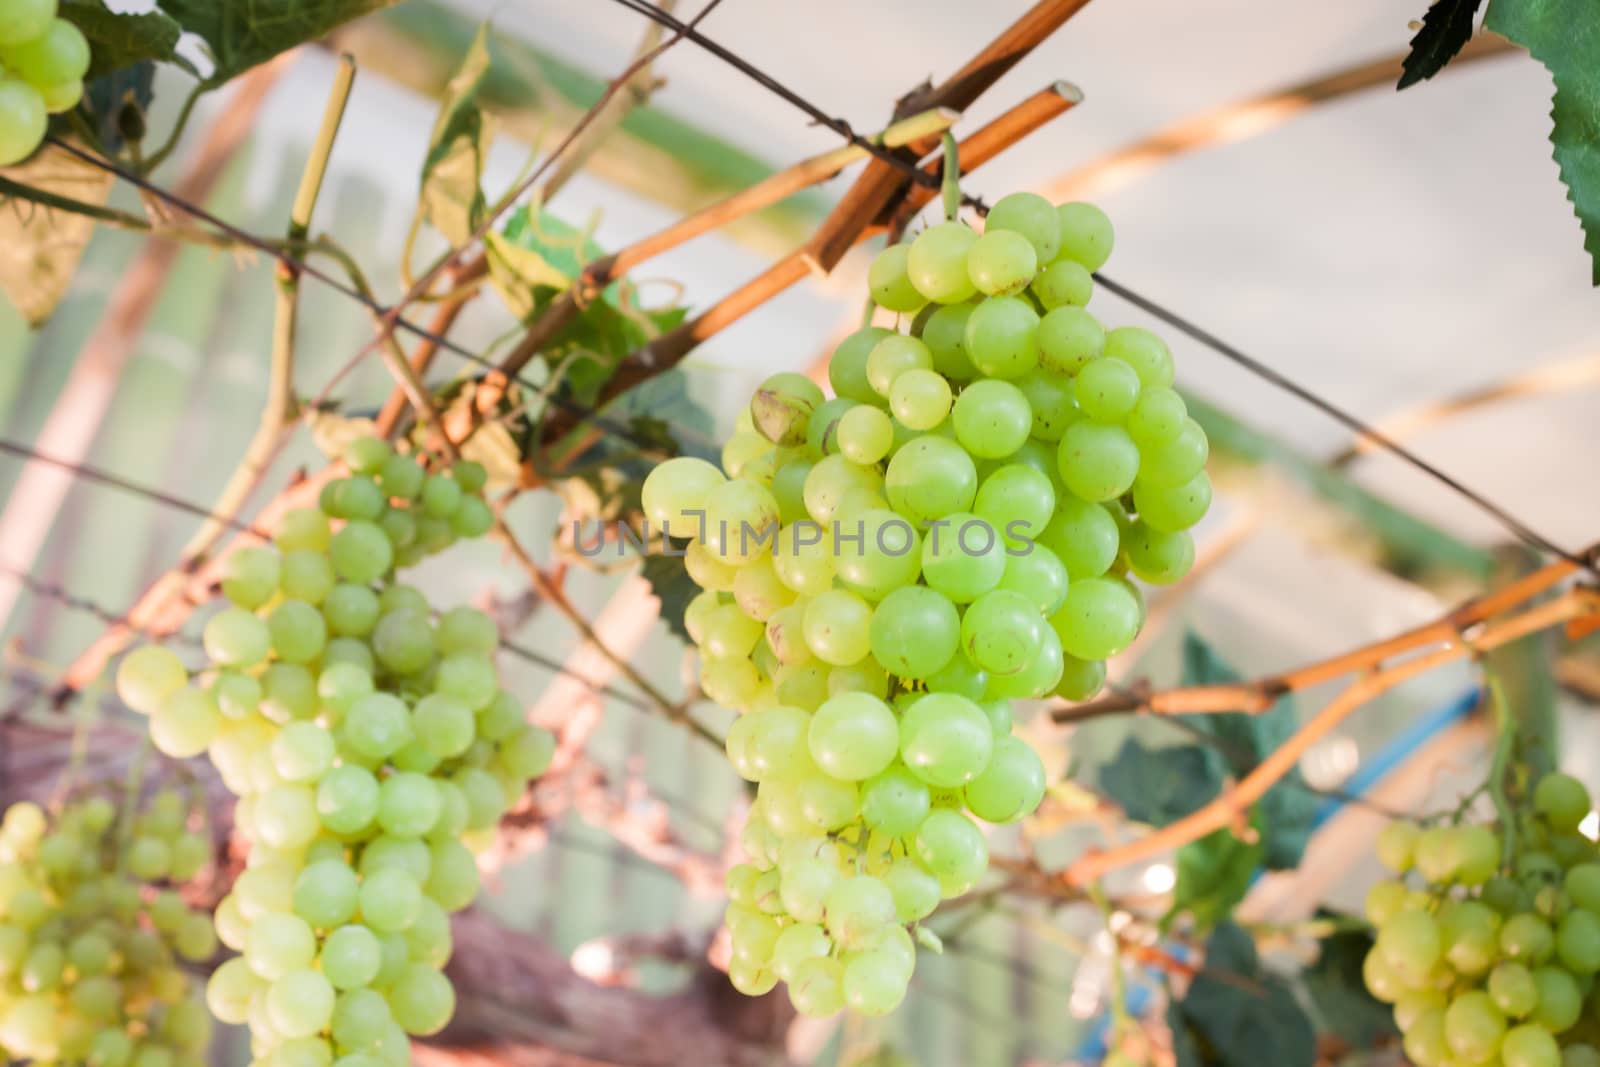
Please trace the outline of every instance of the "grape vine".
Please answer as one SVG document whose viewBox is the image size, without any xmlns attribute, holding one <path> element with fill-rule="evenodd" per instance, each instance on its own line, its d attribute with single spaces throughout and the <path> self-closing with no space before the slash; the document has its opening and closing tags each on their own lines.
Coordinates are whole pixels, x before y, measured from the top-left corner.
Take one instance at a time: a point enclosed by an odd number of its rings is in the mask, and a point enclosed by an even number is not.
<svg viewBox="0 0 1600 1067">
<path fill-rule="evenodd" d="M 57 15 L 57 0 L 0 0 L 0 167 L 16 163 L 31 155 L 45 137 L 50 115 L 71 111 L 80 101 L 91 58 L 90 45 L 79 28 Z"/>
<path fill-rule="evenodd" d="M 728 875 L 733 984 L 751 994 L 783 982 L 802 1014 L 887 1013 L 903 1000 L 916 958 L 910 926 L 974 887 L 989 863 L 985 836 L 973 819 L 1004 825 L 1032 813 L 1045 792 L 1045 770 L 1032 748 L 1012 733 L 1013 699 L 1090 697 L 1104 684 L 1104 659 L 1128 646 L 1143 624 L 1143 598 L 1132 579 L 1170 584 L 1193 565 L 1192 527 L 1210 505 L 1206 438 L 1173 388 L 1173 358 L 1157 335 L 1133 326 L 1107 330 L 1085 308 L 1113 242 L 1111 223 L 1096 207 L 1017 193 L 997 202 L 981 235 L 961 221 L 944 222 L 878 254 L 868 275 L 873 302 L 912 320 L 907 333 L 869 325 L 842 341 L 827 367 L 833 399 L 800 374 L 777 374 L 761 385 L 716 466 L 693 458 L 674 459 L 654 470 L 642 489 L 646 515 L 670 536 L 690 534 L 684 563 L 701 590 L 684 619 L 702 654 L 701 686 L 712 699 L 741 711 L 725 742 L 735 771 L 760 786 L 742 839 L 748 859 Z"/>
</svg>

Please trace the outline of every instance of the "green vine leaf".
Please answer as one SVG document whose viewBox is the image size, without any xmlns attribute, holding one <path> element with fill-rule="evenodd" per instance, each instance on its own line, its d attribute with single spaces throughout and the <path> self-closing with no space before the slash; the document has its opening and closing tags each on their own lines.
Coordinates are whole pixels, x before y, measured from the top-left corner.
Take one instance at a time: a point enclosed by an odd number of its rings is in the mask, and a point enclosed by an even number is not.
<svg viewBox="0 0 1600 1067">
<path fill-rule="evenodd" d="M 248 69 L 298 45 L 320 38 L 342 23 L 391 5 L 398 0 L 222 0 L 161 0 L 162 9 L 188 31 L 204 39 L 216 67 L 205 81 L 208 86 L 219 85 Z"/>
<path fill-rule="evenodd" d="M 91 81 L 143 61 L 175 61 L 175 52 L 182 30 L 178 22 L 169 15 L 160 11 L 124 14 L 110 11 L 101 0 L 62 0 L 59 9 L 60 16 L 73 24 L 83 33 L 91 47 L 91 64 L 85 80 Z"/>
<path fill-rule="evenodd" d="M 687 644 L 693 644 L 684 624 L 684 614 L 689 603 L 701 590 L 689 576 L 682 556 L 656 554 L 645 558 L 642 574 L 661 603 L 660 617 L 671 633 Z"/>
<path fill-rule="evenodd" d="M 1424 15 L 1421 26 L 1411 42 L 1410 52 L 1403 62 L 1403 72 L 1396 87 L 1401 90 L 1437 74 L 1465 45 L 1472 36 L 1474 17 L 1482 0 L 1435 0 Z"/>
<path fill-rule="evenodd" d="M 142 139 L 147 112 L 153 99 L 155 62 L 144 60 L 97 78 L 87 83 L 81 109 L 87 112 L 101 145 L 109 153 L 119 152 L 125 141 Z"/>
<path fill-rule="evenodd" d="M 1168 1020 L 1174 1032 L 1174 1049 L 1180 1067 L 1259 1067 L 1262 1063 L 1280 1067 L 1310 1067 L 1317 1062 L 1316 1031 L 1285 979 L 1262 969 L 1251 937 L 1238 926 L 1227 922 L 1213 932 L 1207 942 L 1204 968 L 1191 984 L 1186 995 L 1169 1009 Z"/>
<path fill-rule="evenodd" d="M 462 62 L 447 85 L 423 166 L 419 204 L 419 218 L 440 232 L 454 247 L 466 243 L 482 224 L 487 204 L 480 183 L 491 138 L 491 123 L 477 105 L 478 95 L 490 67 L 486 24 L 479 29 Z"/>
<path fill-rule="evenodd" d="M 1216 796 L 1222 786 L 1224 771 L 1222 760 L 1213 749 L 1199 745 L 1151 747 L 1130 736 L 1124 740 L 1115 757 L 1098 769 L 1099 789 L 1118 803 L 1129 819 L 1155 826 L 1162 826 L 1193 813 Z"/>
<path fill-rule="evenodd" d="M 1585 247 L 1592 259 L 1592 283 L 1600 287 L 1600 19 L 1596 19 L 1593 0 L 1491 0 L 1484 26 L 1524 47 L 1551 72 L 1555 87 L 1551 114 L 1553 155 L 1585 235 Z"/>
<path fill-rule="evenodd" d="M 1176 879 L 1172 906 L 1162 921 L 1163 929 L 1169 928 L 1180 916 L 1189 915 L 1198 931 L 1207 931 L 1226 920 L 1245 896 L 1261 864 L 1263 853 L 1258 816 L 1254 826 L 1254 840 L 1244 841 L 1227 829 L 1218 830 L 1181 848 L 1176 856 Z"/>
</svg>

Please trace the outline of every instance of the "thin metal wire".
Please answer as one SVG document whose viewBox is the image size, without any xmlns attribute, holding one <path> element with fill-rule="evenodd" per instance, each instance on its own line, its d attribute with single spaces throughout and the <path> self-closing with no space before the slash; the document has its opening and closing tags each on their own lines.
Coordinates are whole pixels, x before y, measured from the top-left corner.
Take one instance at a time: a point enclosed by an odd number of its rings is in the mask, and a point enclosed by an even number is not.
<svg viewBox="0 0 1600 1067">
<path fill-rule="evenodd" d="M 192 647 L 200 647 L 200 642 L 191 636 L 179 632 L 167 635 L 158 635 L 135 625 L 128 616 L 116 613 L 90 598 L 74 594 L 58 583 L 47 581 L 4 563 L 0 563 L 0 574 L 17 582 L 34 595 L 59 602 L 68 608 L 91 615 L 106 625 L 128 626 L 136 632 L 160 641 L 182 644 Z"/>
<path fill-rule="evenodd" d="M 1599 575 L 1595 562 L 1564 549 L 1513 516 L 1506 510 L 1354 415 L 1257 360 L 1153 300 L 1101 274 L 1094 276 L 1109 291 L 1155 316 L 1271 384 L 1301 399 L 1452 491 L 1503 525 L 1508 531 L 1526 543 Z M 672 29 L 778 96 L 886 162 L 902 170 L 919 183 L 935 188 L 941 180 L 880 146 L 865 144 L 843 120 L 832 120 L 796 92 L 698 32 L 683 26 L 677 19 L 648 0 L 614 0 L 624 6 Z M 962 197 L 983 216 L 989 209 L 981 202 Z"/>
<path fill-rule="evenodd" d="M 39 461 L 59 468 L 72 475 L 113 487 L 197 517 L 228 523 L 234 529 L 270 540 L 270 534 L 250 524 L 220 515 L 192 502 L 100 469 L 51 457 L 26 445 L 0 438 L 0 451 L 25 459 Z M 136 632 L 148 634 L 147 630 L 134 625 L 127 616 L 117 614 L 94 602 L 0 562 L 0 572 L 24 584 L 33 592 L 95 615 L 107 624 L 131 626 Z M 642 711 L 653 711 L 653 704 L 610 686 L 596 688 L 590 680 L 568 669 L 559 661 L 514 642 L 502 640 L 499 646 L 509 655 L 580 682 L 595 692 Z"/>
</svg>

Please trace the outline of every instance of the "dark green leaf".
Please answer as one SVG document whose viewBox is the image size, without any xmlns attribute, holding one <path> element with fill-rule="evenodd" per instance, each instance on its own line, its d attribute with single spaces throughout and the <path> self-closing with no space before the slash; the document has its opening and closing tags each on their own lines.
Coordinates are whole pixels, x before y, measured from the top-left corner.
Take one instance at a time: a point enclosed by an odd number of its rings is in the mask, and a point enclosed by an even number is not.
<svg viewBox="0 0 1600 1067">
<path fill-rule="evenodd" d="M 75 25 L 84 35 L 91 47 L 91 64 L 85 79 L 91 81 L 145 60 L 171 61 L 181 33 L 178 22 L 160 10 L 127 15 L 108 10 L 102 0 L 62 0 L 59 9 L 60 16 Z"/>
<path fill-rule="evenodd" d="M 1172 1033 L 1172 1046 L 1176 1067 L 1210 1067 L 1217 1061 L 1208 1048 L 1203 1048 L 1201 1040 L 1191 1027 L 1183 1011 L 1181 1002 L 1175 998 L 1169 1001 L 1166 1016 L 1166 1021 Z"/>
<path fill-rule="evenodd" d="M 1299 722 L 1292 701 L 1286 696 L 1265 713 L 1254 715 L 1234 714 L 1185 716 L 1183 721 L 1195 730 L 1214 738 L 1234 777 L 1245 775 L 1293 734 Z M 1317 804 L 1297 767 L 1286 775 L 1268 791 L 1258 806 L 1264 842 L 1263 862 L 1271 869 L 1279 870 L 1297 867 L 1310 834 Z M 1241 677 L 1205 642 L 1191 631 L 1185 635 L 1183 651 L 1183 685 L 1232 684 Z"/>
<path fill-rule="evenodd" d="M 86 85 L 82 109 L 87 112 L 102 146 L 109 154 L 119 151 L 130 132 L 142 135 L 144 120 L 153 97 L 155 63 L 145 60 L 95 79 Z"/>
<path fill-rule="evenodd" d="M 161 7 L 187 31 L 197 34 L 207 43 L 215 66 L 206 83 L 218 86 L 248 69 L 298 45 L 318 39 L 342 23 L 390 5 L 397 0 L 162 0 Z"/>
<path fill-rule="evenodd" d="M 1244 842 L 1227 829 L 1221 829 L 1180 848 L 1176 858 L 1176 879 L 1172 907 L 1162 921 L 1168 927 L 1181 915 L 1188 914 L 1199 931 L 1209 930 L 1229 917 L 1246 894 L 1261 863 L 1263 848 L 1260 841 Z"/>
<path fill-rule="evenodd" d="M 1592 282 L 1600 287 L 1600 21 L 1592 0 L 1490 0 L 1485 27 L 1521 45 L 1549 69 L 1555 83 L 1551 136 L 1554 157 L 1585 235 L 1585 246 L 1592 260 Z"/>
<path fill-rule="evenodd" d="M 477 105 L 478 94 L 490 66 L 486 25 L 480 28 L 461 64 L 447 86 L 423 166 L 419 204 L 419 217 L 446 237 L 454 247 L 466 243 L 482 224 L 486 205 L 481 186 L 481 176 L 491 138 L 488 121 Z"/>
<path fill-rule="evenodd" d="M 1435 0 L 1425 14 L 1420 28 L 1412 40 L 1410 51 L 1403 63 L 1403 72 L 1396 88 L 1402 90 L 1439 72 L 1464 46 L 1472 35 L 1474 16 L 1482 0 Z"/>
<path fill-rule="evenodd" d="M 1325 1029 L 1356 1049 L 1367 1049 L 1386 1039 L 1398 1036 L 1391 1009 L 1374 998 L 1367 990 L 1363 976 L 1363 961 L 1375 942 L 1370 932 L 1340 931 L 1322 940 L 1319 958 L 1302 976 L 1306 991 Z"/>
<path fill-rule="evenodd" d="M 1261 969 L 1251 937 L 1236 925 L 1226 922 L 1214 931 L 1207 942 L 1205 968 L 1192 982 L 1186 995 L 1169 1014 L 1175 1037 L 1175 1047 L 1188 1046 L 1180 1052 L 1180 1064 L 1205 1064 L 1220 1067 L 1312 1067 L 1316 1061 L 1316 1031 L 1285 980 Z"/>
<path fill-rule="evenodd" d="M 693 644 L 684 626 L 684 613 L 690 601 L 701 591 L 687 573 L 683 557 L 657 554 L 646 558 L 642 573 L 661 602 L 661 618 L 672 633 L 686 643 Z"/>
<path fill-rule="evenodd" d="M 1186 746 L 1148 747 L 1132 736 L 1125 738 L 1115 757 L 1098 770 L 1099 789 L 1119 804 L 1131 820 L 1161 826 L 1190 814 L 1215 797 L 1222 787 L 1224 772 L 1222 762 L 1214 751 L 1200 745 Z"/>
<path fill-rule="evenodd" d="M 4 170 L 0 195 L 0 288 L 32 327 L 47 321 L 67 289 L 96 223 L 90 215 L 40 203 L 58 196 L 88 209 L 103 205 L 109 196 L 114 176 L 52 145 L 47 145 L 24 164 Z"/>
</svg>

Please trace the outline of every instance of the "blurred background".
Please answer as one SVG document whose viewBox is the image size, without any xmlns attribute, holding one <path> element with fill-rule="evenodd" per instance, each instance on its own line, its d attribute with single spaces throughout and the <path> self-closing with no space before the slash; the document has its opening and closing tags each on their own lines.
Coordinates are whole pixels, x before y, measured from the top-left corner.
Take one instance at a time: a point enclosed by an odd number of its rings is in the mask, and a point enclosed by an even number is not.
<svg viewBox="0 0 1600 1067">
<path fill-rule="evenodd" d="M 1563 547 L 1581 549 L 1599 532 L 1600 299 L 1546 141 L 1551 81 L 1525 53 L 1488 44 L 1432 81 L 1397 95 L 1392 85 L 1419 3 L 1099 0 L 1000 81 L 954 128 L 966 132 L 1059 78 L 1082 89 L 1083 103 L 984 167 L 964 187 L 990 201 L 1017 188 L 1099 203 L 1118 227 L 1109 274 L 1395 436 Z M 1282 669 L 1412 626 L 1527 564 L 1498 523 L 1400 461 L 1356 449 L 1349 430 L 1101 291 L 1091 307 L 1106 323 L 1151 325 L 1170 341 L 1183 385 L 1212 438 L 1217 502 L 1201 530 L 1195 577 L 1153 599 L 1149 634 L 1114 666 L 1113 678 L 1176 682 L 1190 632 L 1246 677 Z M 247 137 L 213 169 L 205 206 L 250 232 L 280 233 L 341 49 L 361 67 L 313 230 L 333 234 L 362 263 L 380 299 L 393 299 L 439 95 L 483 19 L 491 20 L 493 65 L 484 100 L 500 119 L 485 186 L 506 190 L 532 153 L 551 147 L 637 50 L 647 22 L 622 6 L 591 0 L 411 0 L 341 29 L 328 47 L 302 47 L 274 76 Z M 249 440 L 264 397 L 272 311 L 271 263 L 260 257 L 183 247 L 132 329 L 96 329 L 136 294 L 141 237 L 100 226 L 57 314 L 38 332 L 0 304 L 0 426 L 5 436 L 201 503 L 213 500 Z M 552 799 L 535 846 L 504 864 L 486 904 L 504 923 L 546 939 L 581 976 L 658 991 L 682 987 L 688 968 L 648 948 L 636 963 L 617 938 L 709 937 L 721 914 L 720 884 L 684 871 L 719 869 L 745 794 L 721 758 L 668 723 L 519 661 L 506 667 L 535 715 L 553 723 L 591 717 L 583 750 L 598 772 L 589 786 Z M 944 956 L 923 955 L 910 1003 L 884 1027 L 885 1046 L 916 1063 L 978 1065 L 1097 1060 L 1111 967 L 1098 914 L 996 906 L 961 917 Z M 612 251 L 790 162 L 837 146 L 839 137 L 696 48 L 679 45 L 654 64 L 661 83 L 547 208 Z M 1470 667 L 1430 673 L 1362 711 L 1307 756 L 1301 772 L 1318 797 L 1317 826 L 1301 868 L 1260 878 L 1240 914 L 1290 924 L 1321 904 L 1354 911 L 1376 871 L 1367 846 L 1382 809 L 1438 809 L 1481 778 L 1488 756 Z M 120 613 L 175 557 L 197 520 L 148 500 L 0 456 L 0 558 L 36 582 L 0 577 L 6 702 L 53 676 L 103 625 L 63 593 Z M 863 132 L 886 124 L 897 96 L 953 71 L 1027 3 L 725 0 L 701 30 Z M 860 320 L 868 250 L 856 249 L 832 275 L 811 278 L 712 339 L 684 364 L 673 422 L 709 439 L 725 436 L 753 387 L 772 371 L 808 369 Z M 704 308 L 805 239 L 855 172 L 657 258 L 639 274 L 642 298 Z M 608 682 L 559 616 L 524 602 L 522 577 L 489 545 L 459 551 L 418 578 L 441 601 L 500 602 L 522 643 Z M 567 588 L 643 672 L 671 694 L 683 692 L 690 668 L 636 576 L 574 571 Z M 371 334 L 365 311 L 337 294 L 308 283 L 296 389 L 313 395 Z M 1594 779 L 1600 738 L 1586 712 L 1600 695 L 1600 662 L 1590 648 L 1557 665 L 1558 687 L 1529 682 L 1523 697 L 1560 709 L 1563 764 Z M 1135 728 L 1153 744 L 1181 744 L 1183 736 L 1119 720 L 1068 731 L 1038 720 L 1027 731 L 1057 773 L 1104 764 Z M 242 88 L 206 97 L 160 181 L 174 186 Z M 525 493 L 511 515 L 526 544 L 546 546 L 562 520 L 559 498 Z M 390 381 L 370 359 L 332 393 L 345 413 L 375 412 Z M 498 302 L 476 301 L 453 336 L 478 351 L 515 325 Z M 790 1056 L 829 1063 L 860 1036 L 819 1025 L 790 1031 Z M 1090 819 L 1030 830 L 1041 857 L 1069 856 L 1098 831 Z M 1175 877 L 1165 860 L 1119 876 L 1156 914 Z M 301 434 L 267 484 L 318 458 L 309 434 Z M 152 128 L 166 129 L 184 92 L 158 84 Z M 138 199 L 119 187 L 111 202 L 137 211 Z M 469 370 L 442 355 L 437 378 Z M 1156 980 L 1134 968 L 1134 995 Z"/>
</svg>

